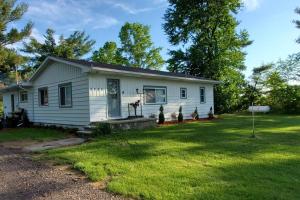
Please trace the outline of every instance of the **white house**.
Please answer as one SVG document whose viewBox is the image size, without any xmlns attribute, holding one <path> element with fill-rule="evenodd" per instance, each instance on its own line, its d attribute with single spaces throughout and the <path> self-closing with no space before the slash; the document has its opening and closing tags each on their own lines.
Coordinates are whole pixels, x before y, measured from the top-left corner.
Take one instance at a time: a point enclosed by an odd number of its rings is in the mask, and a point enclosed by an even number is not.
<svg viewBox="0 0 300 200">
<path fill-rule="evenodd" d="M 3 97 L 4 113 L 6 116 L 20 108 L 24 108 L 27 112 L 30 120 L 35 123 L 49 124 L 69 126 L 83 126 L 88 125 L 92 122 L 102 121 L 110 119 L 127 118 L 130 111 L 133 115 L 133 109 L 129 104 L 140 100 L 141 104 L 138 108 L 138 114 L 142 113 L 146 117 L 153 115 L 158 115 L 160 105 L 164 106 L 165 119 L 170 120 L 173 113 L 178 113 L 179 106 L 182 106 L 184 118 L 190 118 L 196 106 L 201 117 L 206 117 L 210 109 L 214 105 L 213 92 L 213 87 L 218 81 L 180 74 L 160 71 L 114 65 L 53 57 L 48 57 L 41 65 L 33 75 L 28 82 L 17 85 L 13 85 L 1 90 Z"/>
</svg>

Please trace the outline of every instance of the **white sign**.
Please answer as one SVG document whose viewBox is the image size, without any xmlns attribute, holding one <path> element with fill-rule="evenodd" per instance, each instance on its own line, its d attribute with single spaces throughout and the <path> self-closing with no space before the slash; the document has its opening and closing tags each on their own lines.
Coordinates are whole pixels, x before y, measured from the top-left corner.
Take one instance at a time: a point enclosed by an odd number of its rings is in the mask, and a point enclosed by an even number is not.
<svg viewBox="0 0 300 200">
<path fill-rule="evenodd" d="M 265 113 L 270 111 L 270 106 L 249 106 L 248 111 L 251 112 L 264 112 Z"/>
</svg>

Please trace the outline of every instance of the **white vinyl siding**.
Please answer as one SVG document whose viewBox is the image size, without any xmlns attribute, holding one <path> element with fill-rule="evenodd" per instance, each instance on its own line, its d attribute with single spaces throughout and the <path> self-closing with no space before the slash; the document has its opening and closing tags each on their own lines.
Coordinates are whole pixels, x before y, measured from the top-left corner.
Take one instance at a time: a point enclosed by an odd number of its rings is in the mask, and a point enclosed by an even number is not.
<svg viewBox="0 0 300 200">
<path fill-rule="evenodd" d="M 145 104 L 144 101 L 143 95 L 137 94 L 137 88 L 139 92 L 143 91 L 144 86 L 158 87 L 163 86 L 167 89 L 166 93 L 167 103 L 163 105 L 166 120 L 171 120 L 171 113 L 178 112 L 179 106 L 182 106 L 184 118 L 190 118 L 197 106 L 200 117 L 207 117 L 210 107 L 213 107 L 213 84 L 209 84 L 193 82 L 176 81 L 146 78 L 139 78 L 122 76 L 118 75 L 118 76 L 99 74 L 91 74 L 89 77 L 89 90 L 90 118 L 91 122 L 107 120 L 107 111 L 106 82 L 107 78 L 120 79 L 121 107 L 122 118 L 128 117 L 128 108 L 132 114 L 134 111 L 128 104 L 136 102 L 137 100 L 141 100 L 141 106 L 137 107 L 137 112 L 139 115 L 142 107 L 144 117 L 149 117 L 152 113 L 158 117 L 160 104 Z M 206 87 L 206 104 L 200 104 L 200 92 L 199 87 Z M 180 88 L 187 88 L 187 99 L 181 99 L 179 94 Z"/>
<path fill-rule="evenodd" d="M 49 65 L 37 78 L 33 83 L 34 99 L 34 122 L 39 123 L 55 124 L 64 125 L 70 125 L 81 126 L 89 124 L 89 108 L 88 85 L 88 79 L 86 74 L 81 72 L 83 71 L 79 68 L 61 63 L 54 62 L 54 63 Z M 72 83 L 72 107 L 67 107 L 62 109 L 59 105 L 59 97 L 58 86 L 67 83 Z M 48 95 L 49 97 L 48 106 L 39 106 L 38 88 L 48 87 Z"/>
</svg>

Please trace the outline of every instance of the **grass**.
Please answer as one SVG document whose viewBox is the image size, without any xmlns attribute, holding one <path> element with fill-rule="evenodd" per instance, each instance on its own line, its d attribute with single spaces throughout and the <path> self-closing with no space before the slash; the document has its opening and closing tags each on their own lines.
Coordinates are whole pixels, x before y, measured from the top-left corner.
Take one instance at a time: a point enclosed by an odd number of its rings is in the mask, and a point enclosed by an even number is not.
<svg viewBox="0 0 300 200">
<path fill-rule="evenodd" d="M 86 174 L 92 181 L 99 181 L 103 180 L 107 182 L 107 189 L 112 192 L 140 199 L 215 199 L 219 200 L 252 199 L 284 199 L 295 200 L 300 198 L 300 116 L 287 116 L 265 115 L 257 116 L 257 138 L 251 138 L 251 117 L 246 115 L 225 115 L 219 120 L 208 122 L 198 122 L 160 127 L 155 129 L 142 131 L 132 131 L 120 134 L 101 137 L 92 142 L 74 147 L 47 151 L 46 157 L 60 162 L 69 163 Z"/>
<path fill-rule="evenodd" d="M 61 139 L 66 137 L 66 133 L 56 130 L 51 129 L 35 128 L 18 128 L 14 129 L 8 129 L 0 130 L 0 143 L 2 142 L 21 141 L 45 141 L 50 140 Z"/>
</svg>

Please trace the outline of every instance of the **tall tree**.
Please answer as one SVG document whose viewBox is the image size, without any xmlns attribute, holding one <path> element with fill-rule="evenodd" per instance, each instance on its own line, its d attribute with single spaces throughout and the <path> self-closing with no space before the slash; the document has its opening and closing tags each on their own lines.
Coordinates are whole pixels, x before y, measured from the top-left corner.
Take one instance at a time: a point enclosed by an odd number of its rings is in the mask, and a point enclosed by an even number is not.
<svg viewBox="0 0 300 200">
<path fill-rule="evenodd" d="M 169 38 L 170 43 L 179 49 L 170 51 L 171 58 L 168 61 L 169 65 L 168 70 L 175 72 L 181 72 L 199 76 L 203 76 L 220 80 L 229 84 L 229 87 L 235 88 L 230 95 L 226 94 L 225 86 L 220 85 L 217 91 L 216 97 L 221 97 L 216 99 L 216 109 L 220 108 L 222 112 L 232 110 L 231 105 L 225 102 L 233 102 L 235 97 L 239 95 L 240 90 L 235 86 L 237 82 L 241 81 L 241 70 L 245 69 L 244 61 L 245 59 L 245 53 L 242 49 L 251 44 L 248 33 L 245 30 L 237 31 L 238 23 L 235 16 L 243 5 L 240 0 L 228 0 L 224 1 L 216 0 L 194 0 L 192 4 L 189 0 L 169 0 L 170 5 L 165 14 L 164 18 L 166 21 L 163 27 Z M 228 99 L 220 98 L 225 95 Z M 226 78 L 223 74 L 227 74 Z"/>
<path fill-rule="evenodd" d="M 27 23 L 20 31 L 16 28 L 7 28 L 13 23 L 21 19 L 24 14 L 28 8 L 27 4 L 21 3 L 16 5 L 16 0 L 2 0 L 0 3 L 0 73 L 6 73 L 15 70 L 16 66 L 20 65 L 25 59 L 20 55 L 17 52 L 12 46 L 16 43 L 21 41 L 30 35 L 33 24 L 31 22 Z"/>
<path fill-rule="evenodd" d="M 99 50 L 93 52 L 92 58 L 91 59 L 96 62 L 100 62 L 110 64 L 120 64 L 122 65 L 127 63 L 125 59 L 121 56 L 121 50 L 118 48 L 116 43 L 114 42 L 107 42 L 102 46 L 104 47 L 100 47 Z"/>
<path fill-rule="evenodd" d="M 294 20 L 295 25 L 296 23 L 296 28 L 300 29 L 300 20 Z M 300 7 L 299 7 L 295 9 L 295 13 L 300 15 Z M 296 42 L 300 44 L 300 37 L 295 41 L 298 41 Z"/>
<path fill-rule="evenodd" d="M 83 32 L 76 31 L 66 38 L 62 34 L 59 39 L 56 43 L 55 36 L 55 31 L 51 29 L 47 29 L 46 33 L 44 36 L 44 42 L 40 42 L 36 39 L 32 37 L 29 43 L 25 43 L 22 51 L 28 53 L 32 55 L 31 62 L 35 68 L 36 67 L 39 66 L 44 59 L 48 56 L 57 56 L 65 58 L 72 58 L 76 59 L 80 58 L 90 52 L 95 42 L 96 41 L 92 40 Z"/>
<path fill-rule="evenodd" d="M 160 54 L 161 48 L 156 48 L 153 43 L 151 39 L 150 32 L 150 27 L 143 25 L 139 23 L 130 23 L 126 22 L 122 27 L 120 31 L 119 36 L 121 44 L 121 48 L 122 55 L 125 59 L 127 61 L 126 65 L 137 67 L 155 69 L 160 69 L 164 63 L 163 59 Z"/>
</svg>

